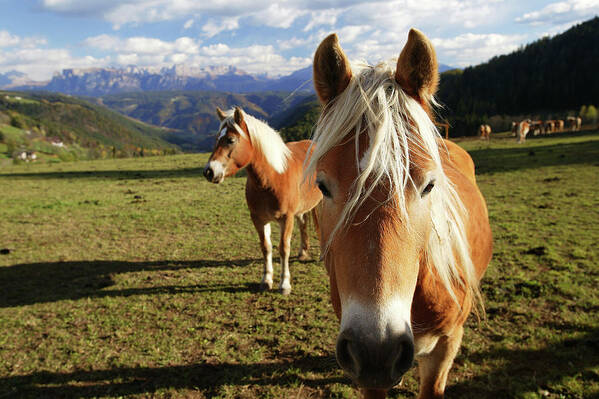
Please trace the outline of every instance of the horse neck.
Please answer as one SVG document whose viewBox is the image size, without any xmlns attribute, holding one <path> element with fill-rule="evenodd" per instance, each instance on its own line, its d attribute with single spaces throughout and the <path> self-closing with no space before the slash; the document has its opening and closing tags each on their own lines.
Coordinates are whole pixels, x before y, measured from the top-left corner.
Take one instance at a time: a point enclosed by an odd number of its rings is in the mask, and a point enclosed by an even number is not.
<svg viewBox="0 0 599 399">
<path fill-rule="evenodd" d="M 273 187 L 275 183 L 276 177 L 279 175 L 266 159 L 266 157 L 260 152 L 255 150 L 254 155 L 252 159 L 247 167 L 248 177 L 254 180 L 259 186 L 264 187 Z"/>
</svg>

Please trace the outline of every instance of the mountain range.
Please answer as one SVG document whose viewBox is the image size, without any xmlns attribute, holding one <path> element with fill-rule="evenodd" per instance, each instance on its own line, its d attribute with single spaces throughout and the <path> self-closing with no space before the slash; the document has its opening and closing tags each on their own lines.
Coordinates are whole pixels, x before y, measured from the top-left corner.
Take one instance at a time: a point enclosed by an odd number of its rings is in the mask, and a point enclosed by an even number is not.
<svg viewBox="0 0 599 399">
<path fill-rule="evenodd" d="M 109 94 L 155 91 L 213 91 L 239 93 L 274 91 L 286 91 L 313 92 L 312 77 L 312 65 L 281 77 L 270 77 L 266 75 L 254 75 L 232 66 L 197 67 L 181 64 L 169 67 L 157 68 L 130 66 L 123 68 L 103 68 L 65 69 L 55 74 L 49 82 L 30 82 L 25 75 L 15 71 L 0 75 L 0 88 L 15 90 L 42 90 L 74 95 L 98 97 Z M 441 64 L 440 73 L 453 68 Z"/>
<path fill-rule="evenodd" d="M 266 75 L 253 75 L 231 66 L 196 67 L 179 64 L 170 67 L 158 68 L 148 68 L 133 66 L 122 68 L 103 68 L 65 69 L 55 74 L 49 82 L 27 82 L 26 77 L 12 73 L 0 74 L 0 87 L 12 90 L 39 90 L 57 92 L 73 95 L 97 97 L 108 94 L 153 91 L 173 91 L 177 90 L 194 91 L 215 91 L 237 93 L 272 91 L 312 91 L 311 79 L 313 74 L 311 66 L 294 72 L 286 76 L 273 78 Z"/>
</svg>

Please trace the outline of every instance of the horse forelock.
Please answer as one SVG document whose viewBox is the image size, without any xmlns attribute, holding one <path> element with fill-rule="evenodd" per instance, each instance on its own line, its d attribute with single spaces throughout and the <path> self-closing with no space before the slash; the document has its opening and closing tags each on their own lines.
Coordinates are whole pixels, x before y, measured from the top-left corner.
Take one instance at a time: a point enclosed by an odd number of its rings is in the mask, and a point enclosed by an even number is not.
<svg viewBox="0 0 599 399">
<path fill-rule="evenodd" d="M 284 173 L 287 168 L 287 162 L 291 152 L 279 134 L 266 123 L 244 112 L 243 113 L 243 118 L 248 130 L 249 138 L 245 131 L 234 121 L 234 110 L 232 109 L 224 112 L 228 116 L 220 123 L 219 132 L 222 132 L 224 128 L 228 127 L 233 129 L 238 132 L 241 136 L 249 139 L 255 151 L 260 152 L 277 173 Z"/>
<path fill-rule="evenodd" d="M 454 287 L 464 285 L 478 297 L 478 281 L 471 258 L 465 227 L 466 210 L 453 184 L 444 172 L 439 151 L 440 136 L 424 107 L 405 92 L 394 79 L 394 62 L 384 62 L 374 66 L 359 64 L 354 66 L 353 76 L 347 88 L 325 107 L 314 129 L 312 157 L 307 161 L 306 177 L 315 172 L 317 162 L 343 142 L 354 139 L 356 144 L 356 156 L 354 161 L 359 171 L 340 217 L 323 249 L 327 252 L 336 233 L 351 222 L 360 206 L 380 183 L 395 188 L 389 192 L 389 200 L 396 204 L 401 217 L 409 227 L 407 207 L 407 191 L 415 186 L 411 173 L 411 168 L 424 168 L 424 162 L 439 171 L 433 192 L 431 216 L 433 230 L 425 247 L 425 254 L 429 267 L 433 268 L 450 295 L 457 302 Z M 368 134 L 369 147 L 359 156 L 359 138 L 361 134 Z M 413 156 L 416 151 L 420 156 Z"/>
</svg>

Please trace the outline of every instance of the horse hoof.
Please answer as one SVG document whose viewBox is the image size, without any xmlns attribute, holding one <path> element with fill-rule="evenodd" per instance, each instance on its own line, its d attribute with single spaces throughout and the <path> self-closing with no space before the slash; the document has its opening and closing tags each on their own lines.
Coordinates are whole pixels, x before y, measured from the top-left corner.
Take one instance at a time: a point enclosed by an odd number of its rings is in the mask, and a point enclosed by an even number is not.
<svg viewBox="0 0 599 399">
<path fill-rule="evenodd" d="M 272 283 L 262 282 L 261 282 L 260 286 L 260 290 L 263 291 L 268 291 L 272 289 Z"/>
<path fill-rule="evenodd" d="M 286 296 L 290 294 L 291 292 L 291 288 L 280 288 L 280 292 L 281 294 Z"/>
</svg>

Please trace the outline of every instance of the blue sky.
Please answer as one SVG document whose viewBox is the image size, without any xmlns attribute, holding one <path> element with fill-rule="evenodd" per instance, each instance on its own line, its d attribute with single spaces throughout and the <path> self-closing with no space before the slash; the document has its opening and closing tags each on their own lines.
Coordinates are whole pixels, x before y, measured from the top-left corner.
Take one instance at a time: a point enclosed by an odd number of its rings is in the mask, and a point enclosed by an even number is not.
<svg viewBox="0 0 599 399">
<path fill-rule="evenodd" d="M 528 1 L 502 0 L 400 0 L 393 1 L 329 0 L 283 1 L 251 0 L 0 0 L 0 74 L 16 69 L 36 80 L 50 79 L 53 73 L 64 68 L 79 68 L 135 65 L 150 67 L 162 67 L 182 63 L 195 66 L 232 65 L 251 73 L 266 73 L 270 75 L 284 75 L 309 65 L 316 46 L 328 33 L 337 32 L 350 59 L 364 59 L 371 62 L 398 56 L 410 27 L 418 27 L 434 42 L 440 63 L 461 67 L 478 64 L 496 55 L 507 53 L 543 36 L 559 33 L 573 25 L 599 14 L 599 0 Z"/>
</svg>

